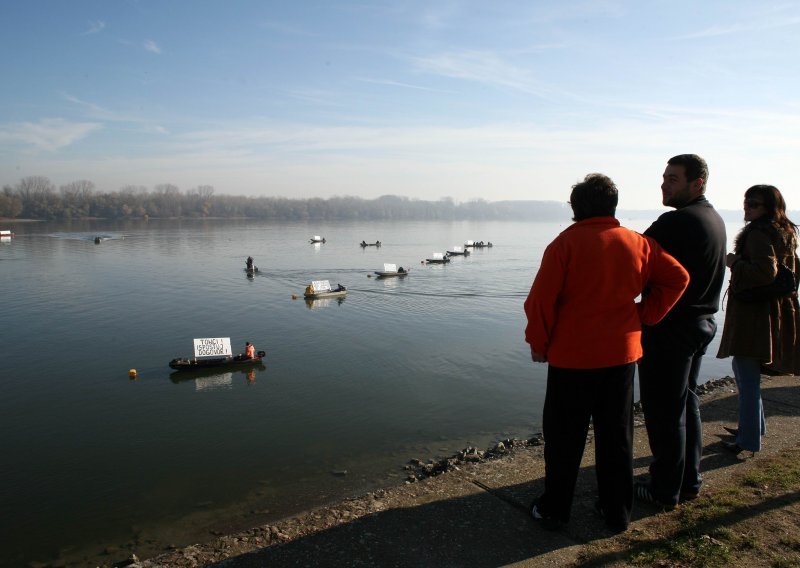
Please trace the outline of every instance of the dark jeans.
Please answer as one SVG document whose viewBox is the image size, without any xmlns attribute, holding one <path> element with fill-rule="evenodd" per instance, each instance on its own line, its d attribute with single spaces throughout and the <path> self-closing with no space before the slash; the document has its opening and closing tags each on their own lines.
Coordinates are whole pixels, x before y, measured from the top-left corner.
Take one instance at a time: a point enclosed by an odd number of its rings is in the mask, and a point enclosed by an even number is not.
<svg viewBox="0 0 800 568">
<path fill-rule="evenodd" d="M 539 502 L 540 509 L 546 516 L 565 521 L 569 520 L 574 491 L 591 418 L 594 426 L 596 472 L 600 502 L 607 522 L 612 525 L 627 525 L 630 519 L 633 497 L 632 448 L 633 423 L 632 418 L 634 363 L 599 369 L 566 369 L 549 366 L 543 416 L 543 432 L 545 440 L 545 492 Z"/>
<path fill-rule="evenodd" d="M 686 320 L 668 319 L 655 326 L 644 326 L 642 337 L 644 355 L 639 365 L 640 394 L 653 461 L 650 466 L 651 490 L 655 498 L 666 504 L 678 504 L 681 493 L 698 493 L 702 484 L 700 462 L 702 450 L 702 430 L 698 397 L 696 391 L 701 359 L 717 330 L 713 317 Z"/>
</svg>

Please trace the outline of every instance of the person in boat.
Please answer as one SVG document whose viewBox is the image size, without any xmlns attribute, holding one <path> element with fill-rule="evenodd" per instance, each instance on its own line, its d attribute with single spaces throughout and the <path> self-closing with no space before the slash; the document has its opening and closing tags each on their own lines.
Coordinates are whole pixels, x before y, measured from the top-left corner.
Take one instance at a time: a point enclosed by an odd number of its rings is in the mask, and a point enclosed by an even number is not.
<svg viewBox="0 0 800 568">
<path fill-rule="evenodd" d="M 362 240 L 361 245 L 361 246 L 366 247 L 367 245 L 366 241 Z"/>
<path fill-rule="evenodd" d="M 309 284 L 305 290 L 305 294 L 307 295 L 310 295 L 314 293 L 313 286 Z"/>
<path fill-rule="evenodd" d="M 402 267 L 403 266 L 399 267 L 398 272 L 399 273 L 404 273 L 407 271 Z"/>
<path fill-rule="evenodd" d="M 254 267 L 254 261 L 252 257 L 248 256 L 246 260 L 246 267 L 248 271 L 252 271 Z"/>
<path fill-rule="evenodd" d="M 255 350 L 254 346 L 250 342 L 246 342 L 245 354 L 245 358 L 250 359 L 254 359 L 255 357 Z"/>
</svg>

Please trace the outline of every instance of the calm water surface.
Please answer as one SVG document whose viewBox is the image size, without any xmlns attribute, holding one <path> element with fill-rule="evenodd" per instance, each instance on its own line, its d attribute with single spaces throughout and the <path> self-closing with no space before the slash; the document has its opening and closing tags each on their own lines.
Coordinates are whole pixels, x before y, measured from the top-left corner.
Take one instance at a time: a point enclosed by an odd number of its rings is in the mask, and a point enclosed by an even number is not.
<svg viewBox="0 0 800 568">
<path fill-rule="evenodd" d="M 529 436 L 539 430 L 546 368 L 530 363 L 522 306 L 545 245 L 570 222 L 559 223 L 463 222 L 330 223 L 324 224 L 211 221 L 32 223 L 10 225 L 17 238 L 0 245 L 2 337 L 0 417 L 0 499 L 2 506 L 0 564 L 15 565 L 60 558 L 72 565 L 96 565 L 104 548 L 115 547 L 105 563 L 130 555 L 150 556 L 170 544 L 182 545 L 211 538 L 210 532 L 246 528 L 340 498 L 403 480 L 402 467 L 412 456 L 424 459 L 453 453 L 467 445 L 485 447 L 499 438 Z M 266 364 L 248 376 L 246 372 L 175 376 L 166 364 L 176 356 L 190 356 L 194 337 L 230 337 L 236 352 L 249 340 L 267 352 Z M 492 241 L 496 246 L 454 259 L 449 265 L 421 265 L 420 260 L 470 239 Z M 347 285 L 347 299 L 305 303 L 301 291 L 314 278 Z M 405 280 L 368 278 L 386 261 L 413 269 Z M 729 375 L 729 362 L 705 358 L 703 378 Z M 242 269 L 249 254 L 262 272 L 249 280 Z M 650 219 L 622 221 L 631 228 L 646 229 Z M 382 241 L 382 248 L 359 248 L 360 241 Z M 308 244 L 314 233 L 327 237 L 325 245 Z M 129 381 L 128 369 L 137 369 L 138 379 Z M 740 228 L 728 225 L 729 238 Z"/>
</svg>

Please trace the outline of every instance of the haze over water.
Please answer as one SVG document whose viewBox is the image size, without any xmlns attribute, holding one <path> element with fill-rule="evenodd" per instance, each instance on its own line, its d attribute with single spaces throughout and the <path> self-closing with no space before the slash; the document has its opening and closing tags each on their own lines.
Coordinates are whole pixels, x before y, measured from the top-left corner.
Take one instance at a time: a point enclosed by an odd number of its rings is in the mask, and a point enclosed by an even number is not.
<svg viewBox="0 0 800 568">
<path fill-rule="evenodd" d="M 6 543 L 0 555 L 2 566 L 63 558 L 71 565 L 92 565 L 107 546 L 115 547 L 106 563 L 130 555 L 151 556 L 170 544 L 183 545 L 212 538 L 210 532 L 252 527 L 329 501 L 404 480 L 402 466 L 410 459 L 450 455 L 470 444 L 483 448 L 505 437 L 527 437 L 539 431 L 547 367 L 532 364 L 524 337 L 523 304 L 545 246 L 570 222 L 556 223 L 486 222 L 351 222 L 316 224 L 249 221 L 193 221 L 22 223 L 10 225 L 17 237 L 0 245 L 2 337 L 0 417 L 2 532 Z M 173 374 L 167 363 L 176 356 L 191 356 L 193 337 L 230 337 L 235 353 L 249 340 L 268 355 L 250 378 L 246 372 L 215 372 L 187 377 Z M 444 265 L 421 265 L 420 260 L 469 240 L 492 241 L 495 245 Z M 347 299 L 306 303 L 301 296 L 306 284 L 319 278 L 346 285 Z M 729 362 L 714 359 L 716 340 L 704 362 L 703 379 L 730 374 Z M 368 278 L 386 262 L 412 269 L 403 280 Z M 243 270 L 246 256 L 252 255 L 261 272 L 249 280 Z M 653 219 L 622 222 L 641 231 Z M 314 234 L 326 237 L 325 245 L 308 244 Z M 357 246 L 362 241 L 384 243 L 381 248 Z M 741 225 L 728 224 L 729 241 Z M 138 379 L 129 381 L 128 369 L 137 369 Z"/>
</svg>

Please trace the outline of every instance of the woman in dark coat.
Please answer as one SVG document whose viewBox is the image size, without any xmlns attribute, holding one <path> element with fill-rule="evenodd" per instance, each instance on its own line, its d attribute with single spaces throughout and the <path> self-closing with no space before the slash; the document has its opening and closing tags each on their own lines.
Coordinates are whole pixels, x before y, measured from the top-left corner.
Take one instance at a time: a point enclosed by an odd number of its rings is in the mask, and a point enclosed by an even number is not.
<svg viewBox="0 0 800 568">
<path fill-rule="evenodd" d="M 738 292 L 772 283 L 776 277 L 779 264 L 784 264 L 797 275 L 800 268 L 797 252 L 798 228 L 786 215 L 786 203 L 777 187 L 767 185 L 756 185 L 746 191 L 744 200 L 745 226 L 736 238 L 734 252 L 728 254 L 727 265 L 732 270 L 723 332 L 717 357 L 722 358 L 733 356 L 732 365 L 738 388 L 739 408 L 738 429 L 728 429 L 737 436 L 734 442 L 722 442 L 725 448 L 735 453 L 745 450 L 755 452 L 761 449 L 761 437 L 767 432 L 761 397 L 760 385 L 762 365 L 781 373 L 800 374 L 800 309 L 796 292 L 783 297 L 753 302 L 745 302 L 737 298 Z"/>
</svg>

